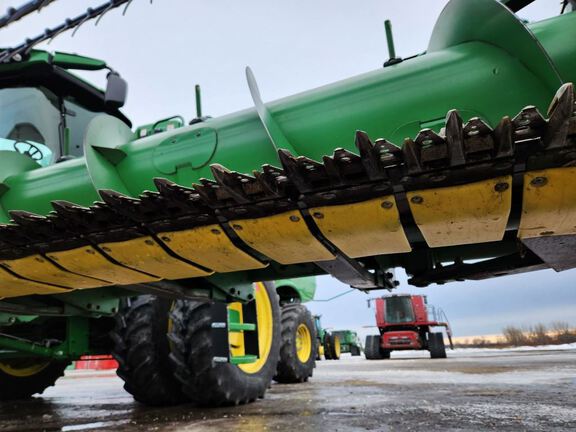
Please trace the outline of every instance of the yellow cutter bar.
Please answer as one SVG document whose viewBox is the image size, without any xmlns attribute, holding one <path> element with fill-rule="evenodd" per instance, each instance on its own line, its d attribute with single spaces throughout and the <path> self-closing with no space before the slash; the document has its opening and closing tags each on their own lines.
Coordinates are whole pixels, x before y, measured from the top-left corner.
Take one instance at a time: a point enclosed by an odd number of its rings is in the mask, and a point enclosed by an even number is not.
<svg viewBox="0 0 576 432">
<path fill-rule="evenodd" d="M 393 196 L 386 196 L 359 203 L 343 205 L 319 207 L 310 210 L 316 224 L 324 236 L 348 256 L 354 258 L 377 255 L 407 252 L 412 250 L 403 230 Z"/>
<path fill-rule="evenodd" d="M 230 224 L 240 238 L 253 248 L 270 258 L 282 264 L 290 264 L 330 260 L 334 259 L 334 255 L 323 246 L 310 232 L 298 210 L 291 211 L 264 218 L 232 221 Z"/>
<path fill-rule="evenodd" d="M 498 178 L 457 186 L 408 192 L 407 195 L 412 213 L 417 224 L 430 247 L 437 247 L 497 241 L 503 238 L 511 207 L 511 176 L 504 176 Z"/>
<path fill-rule="evenodd" d="M 64 268 L 74 273 L 105 280 L 116 284 L 123 285 L 156 281 L 160 278 L 137 271 L 112 262 L 100 253 L 94 247 L 86 246 L 65 251 L 57 252 L 52 252 L 46 256 Z"/>
<path fill-rule="evenodd" d="M 76 274 L 69 272 L 58 267 L 48 260 L 40 255 L 35 255 L 18 259 L 2 261 L 3 265 L 21 277 L 27 279 L 42 283 L 51 284 L 73 289 L 90 288 L 111 285 L 110 282 Z"/>
<path fill-rule="evenodd" d="M 576 234 L 576 167 L 568 167 L 529 172 L 524 175 L 523 203 L 521 219 L 518 235 L 520 239 L 552 235 L 561 235 Z"/>
<path fill-rule="evenodd" d="M 220 226 L 216 224 L 181 231 L 160 233 L 158 236 L 166 245 L 171 251 L 185 259 L 218 272 L 230 272 L 243 270 L 264 268 L 266 265 L 235 246 Z"/>
<path fill-rule="evenodd" d="M 39 283 L 19 278 L 15 276 L 0 266 L 0 298 L 16 297 L 35 294 L 56 294 L 68 292 L 66 289 Z"/>
<path fill-rule="evenodd" d="M 113 242 L 100 244 L 99 247 L 116 261 L 128 267 L 147 272 L 164 279 L 183 279 L 210 275 L 212 272 L 205 271 L 198 267 L 183 261 L 170 255 L 151 237 L 148 236 L 127 241 L 113 243 Z M 166 240 L 171 241 L 167 236 Z"/>
</svg>

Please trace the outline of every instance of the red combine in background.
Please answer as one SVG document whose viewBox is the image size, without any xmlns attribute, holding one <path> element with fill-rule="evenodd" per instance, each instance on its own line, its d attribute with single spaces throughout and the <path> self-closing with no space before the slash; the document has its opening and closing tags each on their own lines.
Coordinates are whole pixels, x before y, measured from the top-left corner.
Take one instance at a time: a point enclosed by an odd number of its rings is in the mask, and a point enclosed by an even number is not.
<svg viewBox="0 0 576 432">
<path fill-rule="evenodd" d="M 395 350 L 429 350 L 431 358 L 446 358 L 446 351 L 442 331 L 432 332 L 433 327 L 444 327 L 450 342 L 450 347 L 453 348 L 451 330 L 446 316 L 440 308 L 436 308 L 427 304 L 426 296 L 405 294 L 379 297 L 375 299 L 376 321 L 380 334 L 367 336 L 365 344 L 365 355 L 367 359 L 390 359 L 390 353 Z"/>
</svg>

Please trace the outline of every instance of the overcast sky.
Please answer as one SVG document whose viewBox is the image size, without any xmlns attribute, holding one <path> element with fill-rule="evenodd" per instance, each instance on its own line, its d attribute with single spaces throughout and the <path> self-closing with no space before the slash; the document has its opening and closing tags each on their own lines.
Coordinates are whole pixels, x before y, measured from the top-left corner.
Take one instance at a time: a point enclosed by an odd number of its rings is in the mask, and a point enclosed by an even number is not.
<svg viewBox="0 0 576 432">
<path fill-rule="evenodd" d="M 248 64 L 253 68 L 264 100 L 269 101 L 379 68 L 387 57 L 383 21 L 390 18 L 393 23 L 397 54 L 404 57 L 425 51 L 435 21 L 446 2 L 442 0 L 305 0 L 278 1 L 270 0 L 155 0 L 151 6 L 148 0 L 135 0 L 123 18 L 118 9 L 105 16 L 97 27 L 87 22 L 72 39 L 69 35 L 59 36 L 47 49 L 66 51 L 104 59 L 129 81 L 130 90 L 125 112 L 137 126 L 179 113 L 189 120 L 194 114 L 194 84 L 202 84 L 204 113 L 216 116 L 253 106 L 245 80 L 244 69 Z M 504 325 L 564 320 L 576 325 L 576 272 L 543 272 L 479 282 L 456 283 L 422 289 L 410 289 L 399 271 L 403 286 L 399 291 L 428 294 L 430 302 L 443 307 L 451 320 L 456 336 L 498 333 Z M 88 6 L 99 5 L 101 1 L 59 0 L 40 12 L 0 32 L 0 45 L 11 46 L 84 11 Z M 373 311 L 366 308 L 366 295 L 355 292 L 329 302 L 310 303 L 312 311 L 323 314 L 324 326 L 367 330 L 361 326 L 374 325 Z M 523 18 L 534 20 L 555 15 L 559 10 L 559 0 L 540 0 L 521 13 Z M 319 278 L 318 299 L 326 299 L 346 291 L 347 287 L 328 277 Z M 0 0 L 0 13 L 26 0 Z M 84 75 L 103 86 L 103 74 L 93 73 Z"/>
</svg>

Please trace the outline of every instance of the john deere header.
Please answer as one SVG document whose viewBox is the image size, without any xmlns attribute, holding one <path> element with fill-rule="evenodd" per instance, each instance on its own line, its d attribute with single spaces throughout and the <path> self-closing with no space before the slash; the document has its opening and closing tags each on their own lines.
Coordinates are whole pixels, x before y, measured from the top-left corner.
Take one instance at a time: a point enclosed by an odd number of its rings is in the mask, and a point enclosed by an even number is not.
<svg viewBox="0 0 576 432">
<path fill-rule="evenodd" d="M 104 62 L 77 56 L 31 50 L 5 51 L 0 69 L 0 194 L 0 297 L 14 297 L 116 285 L 158 284 L 162 280 L 189 280 L 190 287 L 228 287 L 252 281 L 328 273 L 358 289 L 390 288 L 396 285 L 389 268 L 405 267 L 415 285 L 490 277 L 545 268 L 564 269 L 575 267 L 576 125 L 573 82 L 576 78 L 576 12 L 526 26 L 505 6 L 493 0 L 452 0 L 439 18 L 425 54 L 401 61 L 397 59 L 379 70 L 270 103 L 263 103 L 251 71 L 246 76 L 256 107 L 220 118 L 197 118 L 188 126 L 178 117 L 132 131 L 129 121 L 118 109 L 124 101 L 125 84 L 116 72 L 111 72 L 106 93 L 77 78 L 70 69 L 96 70 L 108 67 Z"/>
</svg>

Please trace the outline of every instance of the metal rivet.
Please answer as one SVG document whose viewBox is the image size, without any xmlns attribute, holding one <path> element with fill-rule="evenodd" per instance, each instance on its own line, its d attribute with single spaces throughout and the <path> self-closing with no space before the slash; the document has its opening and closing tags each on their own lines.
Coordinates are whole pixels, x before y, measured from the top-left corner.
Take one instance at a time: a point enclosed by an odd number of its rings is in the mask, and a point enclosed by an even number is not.
<svg viewBox="0 0 576 432">
<path fill-rule="evenodd" d="M 505 182 L 500 182 L 502 183 L 497 183 L 494 188 L 495 191 L 498 192 L 503 192 L 505 191 L 509 188 L 509 184 Z"/>
<path fill-rule="evenodd" d="M 382 208 L 387 209 L 391 209 L 393 207 L 393 203 L 389 201 L 383 201 L 381 205 Z"/>
<path fill-rule="evenodd" d="M 539 176 L 540 177 L 535 177 L 535 178 L 531 180 L 530 184 L 535 187 L 541 187 L 547 184 L 548 182 L 548 181 L 547 177 L 543 177 Z"/>
<path fill-rule="evenodd" d="M 154 243 L 151 239 L 147 239 L 146 241 L 145 239 L 145 244 L 149 245 L 153 245 Z"/>
<path fill-rule="evenodd" d="M 410 201 L 414 204 L 419 204 L 423 203 L 424 200 L 423 199 L 421 196 L 419 196 L 415 195 L 417 196 L 413 196 Z"/>
<path fill-rule="evenodd" d="M 324 218 L 324 217 L 323 213 L 319 212 L 315 212 L 314 214 L 313 212 L 313 215 L 315 218 L 320 219 Z"/>
<path fill-rule="evenodd" d="M 295 222 L 297 222 L 301 219 L 297 216 L 293 215 L 289 217 L 290 221 Z"/>
<path fill-rule="evenodd" d="M 236 231 L 240 231 L 244 228 L 242 226 L 238 224 L 234 224 L 233 227 Z"/>
<path fill-rule="evenodd" d="M 164 236 L 160 238 L 165 242 L 170 242 L 171 240 L 171 238 L 166 236 Z"/>
<path fill-rule="evenodd" d="M 212 229 L 211 232 L 216 235 L 218 235 L 222 232 L 220 230 L 216 229 Z"/>
</svg>

